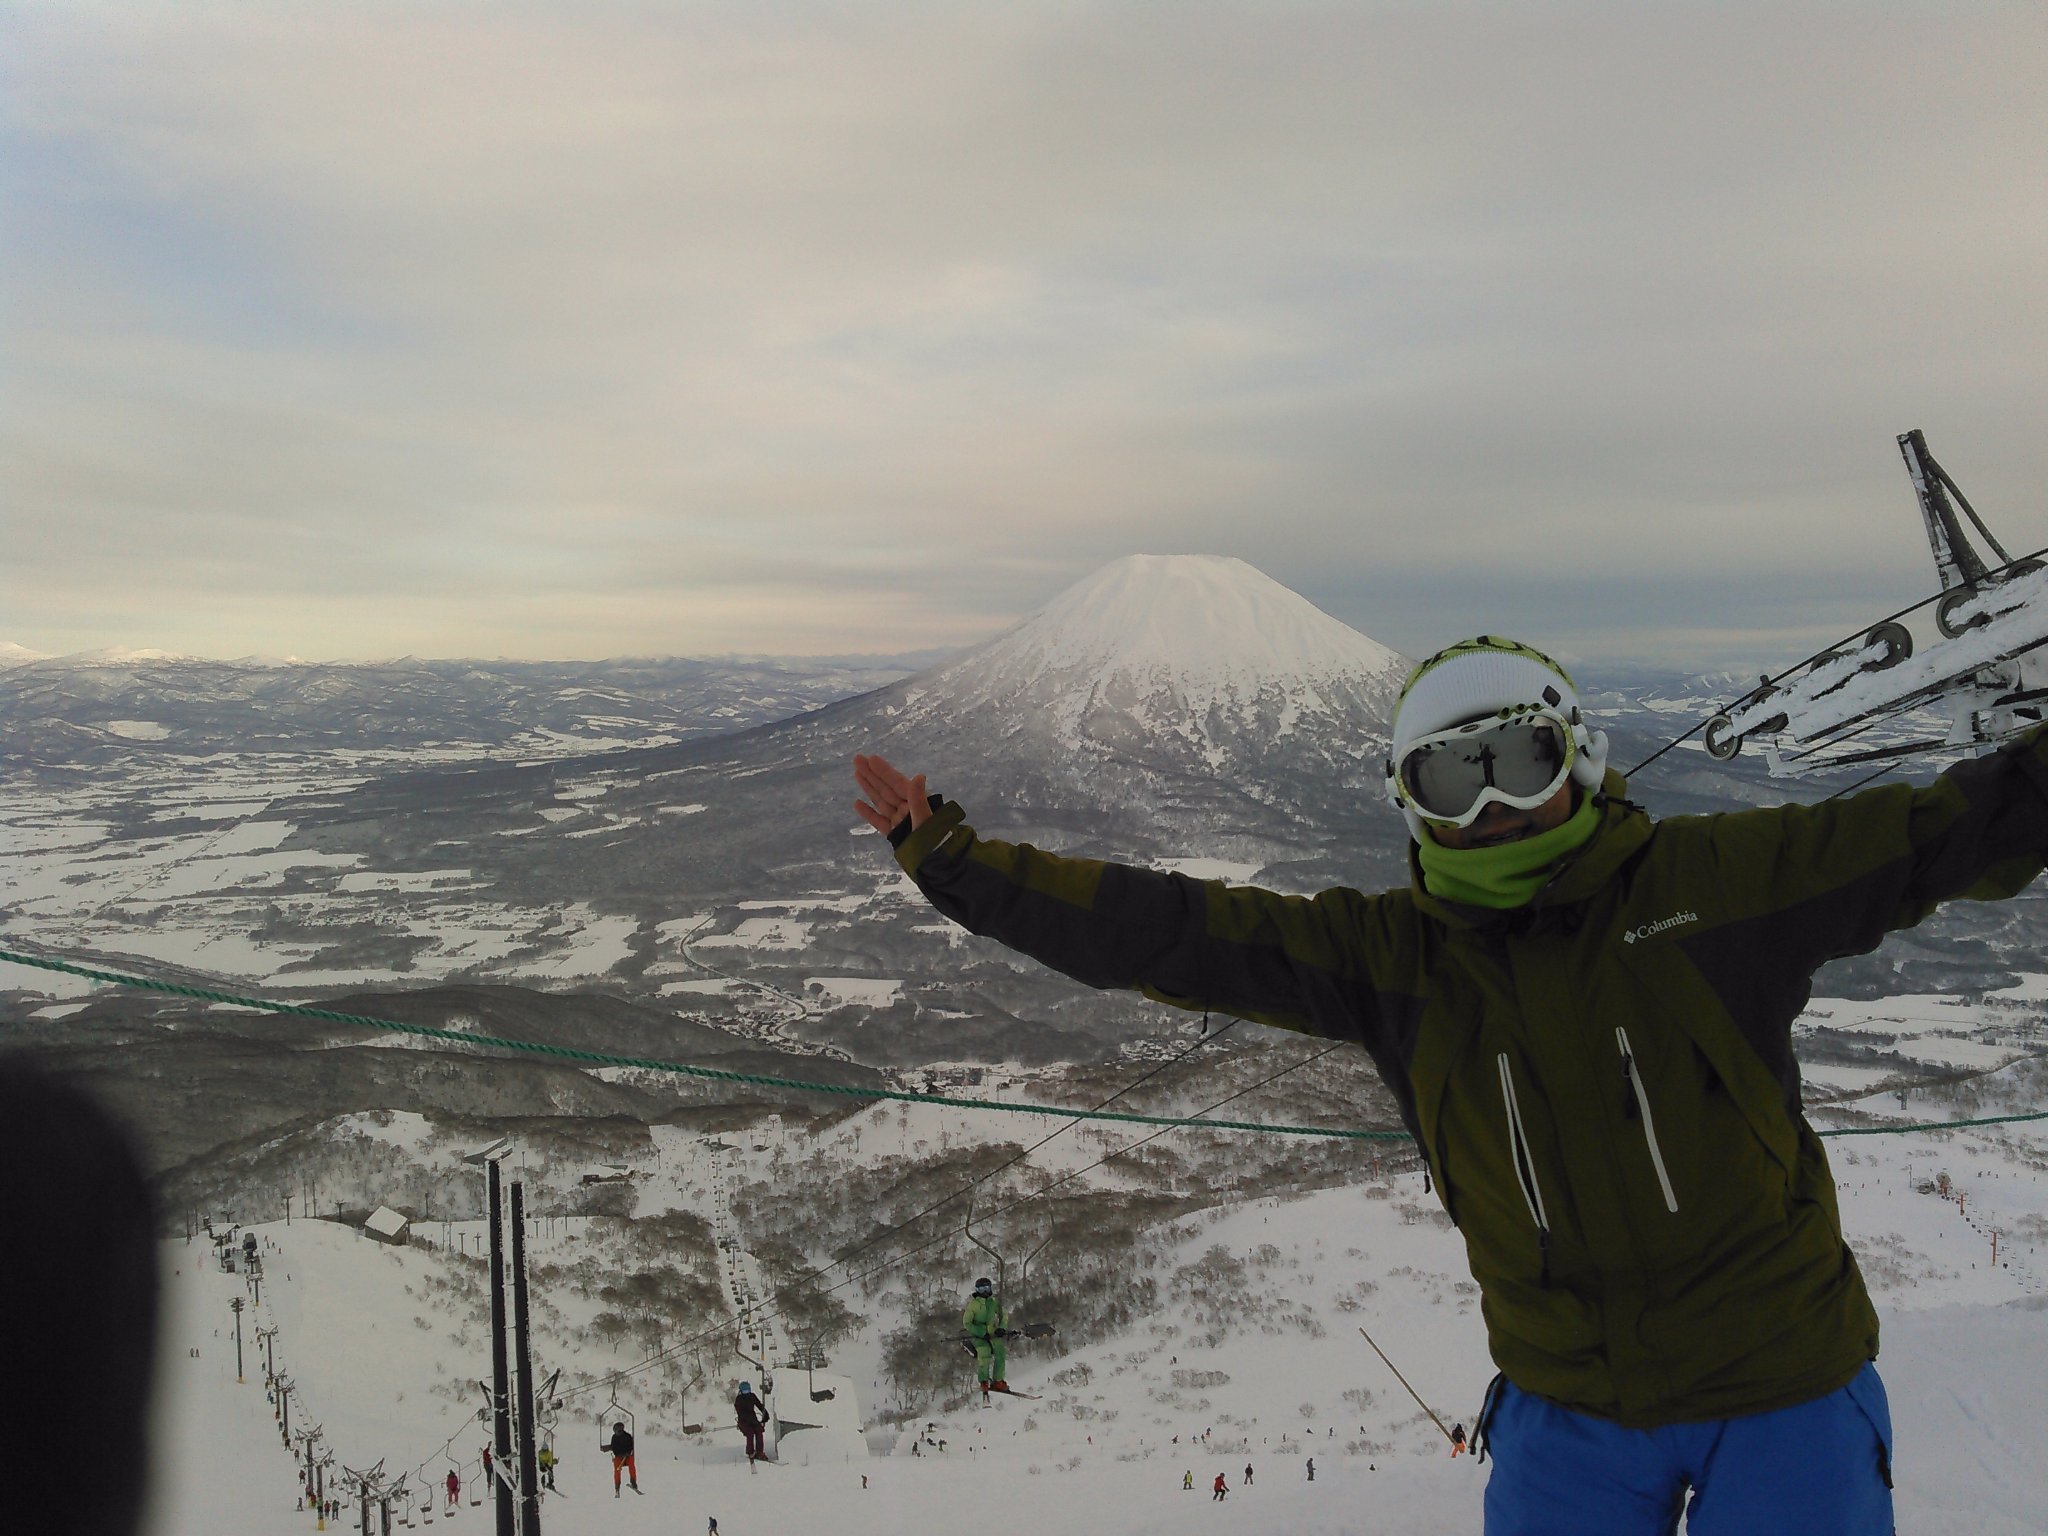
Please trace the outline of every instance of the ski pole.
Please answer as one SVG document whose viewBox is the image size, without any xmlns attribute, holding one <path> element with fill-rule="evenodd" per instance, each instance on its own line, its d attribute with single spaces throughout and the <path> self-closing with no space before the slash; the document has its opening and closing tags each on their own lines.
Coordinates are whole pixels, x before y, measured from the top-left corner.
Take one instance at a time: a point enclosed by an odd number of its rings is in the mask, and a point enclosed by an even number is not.
<svg viewBox="0 0 2048 1536">
<path fill-rule="evenodd" d="M 1369 1344 L 1440 1431 L 1448 1442 L 1455 1445 L 1455 1439 L 1434 1412 L 1419 1396 L 1364 1328 L 1360 1326 L 1359 1331 Z"/>
</svg>

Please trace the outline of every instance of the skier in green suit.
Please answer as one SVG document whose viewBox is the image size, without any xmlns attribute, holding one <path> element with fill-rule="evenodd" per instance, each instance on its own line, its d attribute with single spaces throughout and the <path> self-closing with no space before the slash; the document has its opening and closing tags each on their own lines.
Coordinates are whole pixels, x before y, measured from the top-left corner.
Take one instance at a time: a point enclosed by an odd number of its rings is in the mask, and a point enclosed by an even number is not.
<svg viewBox="0 0 2048 1536">
<path fill-rule="evenodd" d="M 1412 835 L 1409 884 L 1372 895 L 1343 887 L 1301 897 L 980 838 L 962 810 L 877 756 L 855 757 L 859 815 L 891 840 L 898 862 L 942 914 L 1085 983 L 1359 1044 L 1389 1088 L 1466 1246 L 1498 1375 L 1471 1440 L 1495 1461 L 1486 1494 L 1486 1536 L 1662 1536 L 1684 1514 L 1693 1536 L 1797 1530 L 1804 1536 L 1888 1536 L 1892 1529 L 1890 1417 L 1875 1367 L 1879 1322 L 1842 1227 L 1825 1147 L 1805 1118 L 1790 1033 L 1823 963 L 1869 950 L 1949 900 L 2003 900 L 2028 886 L 2048 859 L 2048 726 L 1949 770 L 1926 788 L 1894 783 L 1835 800 L 1654 820 L 1627 796 L 1564 668 L 1531 646 L 1483 635 L 1446 648 L 1415 668 L 1397 702 L 1384 784 Z"/>
<path fill-rule="evenodd" d="M 978 1384 L 983 1392 L 1009 1390 L 1005 1377 L 1007 1321 L 990 1279 L 984 1277 L 976 1280 L 971 1297 L 962 1314 L 962 1327 L 976 1356 Z"/>
</svg>

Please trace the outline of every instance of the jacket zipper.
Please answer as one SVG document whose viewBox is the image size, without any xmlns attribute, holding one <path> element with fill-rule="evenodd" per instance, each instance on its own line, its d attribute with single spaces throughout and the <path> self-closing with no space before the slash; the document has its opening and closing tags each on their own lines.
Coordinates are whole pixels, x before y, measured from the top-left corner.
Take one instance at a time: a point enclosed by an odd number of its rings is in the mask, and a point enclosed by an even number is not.
<svg viewBox="0 0 2048 1536">
<path fill-rule="evenodd" d="M 1622 1059 L 1625 1096 L 1625 1112 L 1631 1116 L 1639 1110 L 1644 1128 L 1648 1150 L 1668 1211 L 1675 1214 L 1679 1208 L 1655 1132 L 1651 1108 L 1625 1030 L 1617 1026 L 1616 1035 Z"/>
<path fill-rule="evenodd" d="M 1535 1177 L 1532 1156 L 1521 1116 L 1507 1053 L 1501 1053 L 1498 1059 L 1511 1151 L 1519 1184 L 1538 1233 L 1540 1261 L 1540 1285 L 1548 1289 L 1549 1225 L 1540 1187 Z"/>
</svg>

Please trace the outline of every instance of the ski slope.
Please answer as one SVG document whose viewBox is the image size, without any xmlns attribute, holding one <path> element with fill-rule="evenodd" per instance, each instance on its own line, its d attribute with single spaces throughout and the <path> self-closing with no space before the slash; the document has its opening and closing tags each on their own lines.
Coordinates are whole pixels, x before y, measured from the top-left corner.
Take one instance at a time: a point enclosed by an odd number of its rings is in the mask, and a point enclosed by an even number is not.
<svg viewBox="0 0 2048 1536">
<path fill-rule="evenodd" d="M 784 1435 L 782 1465 L 749 1472 L 727 1413 L 732 1381 L 690 1411 L 707 1426 L 698 1436 L 639 1427 L 641 1496 L 612 1497 L 593 1404 L 576 1399 L 558 1429 L 560 1495 L 543 1506 L 548 1532 L 699 1532 L 715 1517 L 724 1536 L 803 1530 L 896 1536 L 1027 1519 L 1032 1528 L 1122 1534 L 1261 1529 L 1303 1533 L 1477 1531 L 1486 1468 L 1447 1456 L 1439 1433 L 1356 1333 L 1365 1325 L 1444 1421 L 1471 1423 L 1492 1370 L 1459 1242 L 1411 1177 L 1215 1209 L 1170 1257 L 1184 1275 L 1208 1276 L 1112 1342 L 1048 1362 L 1021 1345 L 1008 1374 L 1042 1401 L 996 1400 L 901 1427 L 879 1423 L 869 1355 L 849 1346 L 815 1384 L 836 1396 L 810 1413 L 804 1372 L 776 1370 L 777 1412 L 819 1426 Z M 486 1430 L 457 1386 L 489 1372 L 484 1328 L 419 1305 L 456 1258 L 443 1250 L 382 1248 L 333 1223 L 256 1227 L 270 1250 L 261 1308 L 246 1316 L 245 1384 L 236 1385 L 229 1303 L 245 1282 L 212 1268 L 203 1244 L 166 1243 L 166 1317 L 151 1536 L 301 1528 L 295 1471 L 266 1404 L 253 1326 L 276 1326 L 281 1364 L 297 1381 L 294 1422 L 320 1421 L 340 1463 L 414 1467 L 436 1482 L 454 1464 L 468 1487 Z M 2048 1401 L 2048 1138 L 2038 1125 L 1830 1140 L 1847 1224 L 1884 1318 L 1883 1371 L 1894 1405 L 1900 1530 L 1994 1536 L 2039 1533 L 2048 1504 L 2048 1463 L 2030 1445 Z M 1945 1118 L 1934 1091 L 1854 1101 L 1861 1117 Z M 1975 1084 L 1979 1099 L 2037 1094 L 2040 1063 L 2025 1061 Z M 637 1358 L 631 1345 L 568 1363 L 598 1373 Z M 482 1530 L 491 1517 L 465 1494 L 455 1529 Z M 1219 1506 L 1207 1490 L 1219 1470 L 1233 1491 Z M 1937 1170 L 1949 1176 L 1949 1199 L 1928 1189 Z"/>
</svg>

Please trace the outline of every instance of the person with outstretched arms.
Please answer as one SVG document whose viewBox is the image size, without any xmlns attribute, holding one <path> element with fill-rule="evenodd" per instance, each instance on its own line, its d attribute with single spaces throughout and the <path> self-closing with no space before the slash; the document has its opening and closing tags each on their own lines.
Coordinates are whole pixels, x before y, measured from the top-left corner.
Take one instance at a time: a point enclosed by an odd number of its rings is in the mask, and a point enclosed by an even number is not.
<svg viewBox="0 0 2048 1536">
<path fill-rule="evenodd" d="M 1473 1433 L 1474 1453 L 1494 1458 L 1485 1497 L 1487 1536 L 1666 1533 L 1682 1507 L 1695 1536 L 1796 1530 L 1806 1536 L 1890 1536 L 1891 1420 L 1876 1368 L 1879 1323 L 1842 1228 L 1824 1146 L 1804 1118 L 1790 1033 L 1820 965 L 1869 950 L 1951 899 L 2007 899 L 2034 880 L 2048 851 L 2048 740 L 2039 729 L 1924 786 L 1887 785 L 1831 801 L 1655 820 L 1630 801 L 1564 667 L 1528 645 L 1482 635 L 1429 656 L 1408 678 L 1396 707 L 1384 783 L 1411 836 L 1408 885 L 1378 893 L 1283 894 L 979 838 L 962 808 L 878 756 L 856 756 L 857 810 L 941 914 L 1085 983 L 1358 1044 L 1387 1084 L 1466 1246 L 1498 1372 Z"/>
</svg>

